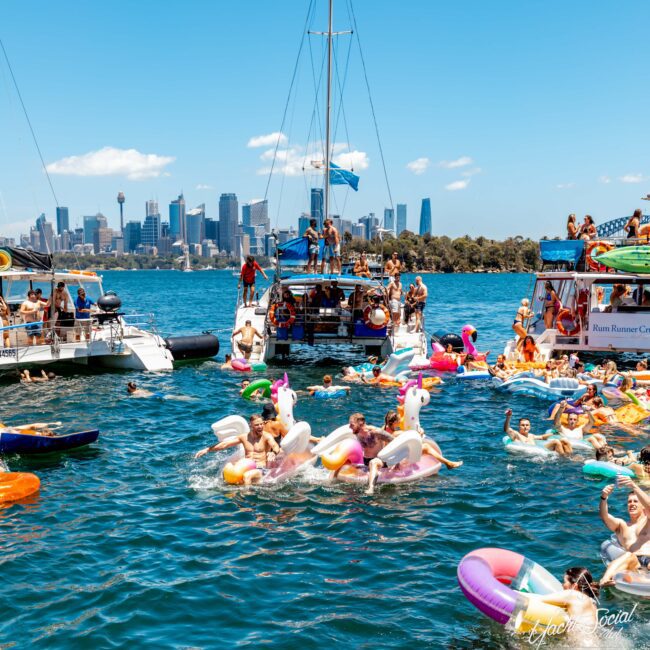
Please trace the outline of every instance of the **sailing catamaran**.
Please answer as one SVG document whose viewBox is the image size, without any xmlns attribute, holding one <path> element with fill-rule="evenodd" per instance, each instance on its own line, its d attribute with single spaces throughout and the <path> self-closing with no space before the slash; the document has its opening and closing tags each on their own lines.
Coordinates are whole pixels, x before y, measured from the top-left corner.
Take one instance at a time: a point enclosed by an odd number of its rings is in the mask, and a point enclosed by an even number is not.
<svg viewBox="0 0 650 650">
<path fill-rule="evenodd" d="M 293 346 L 308 345 L 353 346 L 362 347 L 366 354 L 386 356 L 399 349 L 414 348 L 416 354 L 427 355 L 427 339 L 423 327 L 418 332 L 402 319 L 400 325 L 394 325 L 387 307 L 388 303 L 386 291 L 381 281 L 349 275 L 321 274 L 292 275 L 288 271 L 292 261 L 306 262 L 309 254 L 307 238 L 299 238 L 276 246 L 276 270 L 274 282 L 252 306 L 245 306 L 242 301 L 242 293 L 238 295 L 233 332 L 239 330 L 248 321 L 263 337 L 254 341 L 250 362 L 266 361 L 280 355 L 286 356 Z M 357 191 L 359 176 L 332 162 L 332 88 L 333 60 L 332 39 L 336 36 L 353 32 L 333 32 L 333 0 L 329 0 L 327 32 L 309 32 L 327 37 L 327 60 L 324 161 L 317 160 L 313 166 L 323 171 L 324 186 L 323 199 L 323 215 L 329 219 L 331 202 L 331 185 L 348 185 Z M 235 357 L 245 356 L 237 341 L 233 340 L 233 352 Z M 321 239 L 319 255 L 322 259 L 323 243 Z"/>
</svg>

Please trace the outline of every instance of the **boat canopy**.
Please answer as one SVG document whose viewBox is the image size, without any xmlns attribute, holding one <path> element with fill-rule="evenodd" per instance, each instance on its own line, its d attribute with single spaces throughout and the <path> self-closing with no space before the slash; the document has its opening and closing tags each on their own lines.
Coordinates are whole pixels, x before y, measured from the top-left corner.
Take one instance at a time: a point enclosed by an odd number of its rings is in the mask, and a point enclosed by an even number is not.
<svg viewBox="0 0 650 650">
<path fill-rule="evenodd" d="M 293 286 L 306 285 L 313 286 L 317 284 L 329 285 L 336 281 L 340 287 L 353 287 L 359 285 L 368 289 L 383 286 L 379 281 L 357 276 L 330 274 L 299 274 L 280 278 L 280 284 L 283 286 Z"/>
<path fill-rule="evenodd" d="M 50 282 L 53 280 L 67 282 L 68 284 L 89 283 L 101 283 L 102 277 L 93 272 L 79 271 L 66 271 L 68 270 L 46 272 L 45 270 L 40 271 L 30 270 L 15 270 L 0 272 L 0 278 L 4 280 L 15 281 Z"/>
<path fill-rule="evenodd" d="M 584 240 L 540 240 L 540 255 L 543 263 L 569 263 L 576 266 L 580 260 L 584 249 Z"/>
</svg>

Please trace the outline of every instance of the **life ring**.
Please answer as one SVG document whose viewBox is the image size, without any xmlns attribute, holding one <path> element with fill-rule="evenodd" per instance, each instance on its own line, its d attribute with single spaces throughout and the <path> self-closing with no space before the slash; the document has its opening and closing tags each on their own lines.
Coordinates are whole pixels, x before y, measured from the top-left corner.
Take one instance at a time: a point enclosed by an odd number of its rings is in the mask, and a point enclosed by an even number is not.
<svg viewBox="0 0 650 650">
<path fill-rule="evenodd" d="M 364 309 L 363 316 L 364 322 L 369 328 L 377 330 L 384 328 L 388 323 L 390 319 L 390 314 L 387 308 L 381 304 L 377 304 L 375 305 L 369 305 Z M 377 312 L 383 312 L 383 318 L 381 323 L 377 322 Z"/>
<path fill-rule="evenodd" d="M 559 312 L 556 319 L 556 328 L 562 336 L 574 336 L 579 333 L 581 328 L 580 320 L 574 316 L 569 308 L 562 308 Z M 567 329 L 563 323 L 564 319 L 571 320 L 573 327 L 572 329 Z"/>
<path fill-rule="evenodd" d="M 275 327 L 288 328 L 294 323 L 296 315 L 295 309 L 291 303 L 287 302 L 280 302 L 272 305 L 269 311 L 268 317 Z M 283 311 L 289 312 L 289 318 L 284 321 L 279 321 L 276 317 L 276 313 L 284 312 Z"/>
<path fill-rule="evenodd" d="M 4 249 L 0 249 L 0 271 L 4 272 L 11 269 L 12 263 L 12 259 L 11 255 L 8 251 Z"/>
<path fill-rule="evenodd" d="M 596 253 L 596 256 L 609 251 L 615 248 L 613 245 L 608 242 L 602 241 L 592 241 L 587 245 L 585 259 L 587 266 L 593 271 L 601 271 L 605 267 L 592 258 L 592 253 Z"/>
</svg>

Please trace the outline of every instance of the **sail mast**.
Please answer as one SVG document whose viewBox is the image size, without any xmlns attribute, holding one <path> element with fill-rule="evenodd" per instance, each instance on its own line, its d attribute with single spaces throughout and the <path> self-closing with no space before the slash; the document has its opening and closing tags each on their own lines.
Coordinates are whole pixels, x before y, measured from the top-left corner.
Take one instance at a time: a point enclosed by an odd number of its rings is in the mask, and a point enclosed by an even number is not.
<svg viewBox="0 0 650 650">
<path fill-rule="evenodd" d="M 331 93 L 332 71 L 332 54 L 333 0 L 329 0 L 329 14 L 327 38 L 328 44 L 327 69 L 327 99 L 326 122 L 325 162 L 324 197 L 324 210 L 323 221 L 328 218 L 329 212 L 330 178 L 330 162 L 331 152 L 330 145 L 331 111 Z"/>
</svg>

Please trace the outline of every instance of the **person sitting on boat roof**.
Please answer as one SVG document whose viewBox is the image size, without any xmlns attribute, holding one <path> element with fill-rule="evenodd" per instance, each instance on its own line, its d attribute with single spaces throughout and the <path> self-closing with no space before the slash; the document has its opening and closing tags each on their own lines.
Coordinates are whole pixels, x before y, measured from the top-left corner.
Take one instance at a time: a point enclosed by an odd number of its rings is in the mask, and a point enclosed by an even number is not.
<svg viewBox="0 0 650 650">
<path fill-rule="evenodd" d="M 319 234 L 317 230 L 317 219 L 310 219 L 310 225 L 305 231 L 303 235 L 308 241 L 308 262 L 306 268 L 306 274 L 317 272 L 319 245 Z"/>
<path fill-rule="evenodd" d="M 254 460 L 257 465 L 256 469 L 247 471 L 244 475 L 244 484 L 249 485 L 257 482 L 262 478 L 264 469 L 274 461 L 276 456 L 281 451 L 272 434 L 264 430 L 265 423 L 261 415 L 255 414 L 250 417 L 249 424 L 249 433 L 236 436 L 231 436 L 216 444 L 203 449 L 195 454 L 195 460 L 210 452 L 215 452 L 242 445 L 244 449 L 245 457 Z"/>
<path fill-rule="evenodd" d="M 328 262 L 330 273 L 336 274 L 340 274 L 341 270 L 341 262 L 340 239 L 338 231 L 333 225 L 333 220 L 328 218 L 324 220 L 323 229 L 323 236 L 325 243 L 323 250 L 323 255 L 321 265 L 321 273 L 324 273 L 325 263 Z"/>
<path fill-rule="evenodd" d="M 573 452 L 573 448 L 568 440 L 559 439 L 548 440 L 553 434 L 550 432 L 540 435 L 535 435 L 531 433 L 531 421 L 527 418 L 520 418 L 518 430 L 514 430 L 510 425 L 512 414 L 512 409 L 508 408 L 505 412 L 505 419 L 503 427 L 504 432 L 510 437 L 513 442 L 532 445 L 536 445 L 538 440 L 547 441 L 543 443 L 544 447 L 561 455 L 569 455 Z"/>
<path fill-rule="evenodd" d="M 263 335 L 258 332 L 252 325 L 251 320 L 246 320 L 244 326 L 234 331 L 231 338 L 234 340 L 235 336 L 241 333 L 241 338 L 237 343 L 238 348 L 243 354 L 245 359 L 249 359 L 253 350 L 254 338 L 257 337 L 263 340 Z"/>
<path fill-rule="evenodd" d="M 402 268 L 402 262 L 398 259 L 398 254 L 395 250 L 392 254 L 391 258 L 388 259 L 385 265 L 385 274 L 392 278 L 396 273 L 400 273 Z"/>
<path fill-rule="evenodd" d="M 353 274 L 356 276 L 370 278 L 372 277 L 369 268 L 365 252 L 361 252 L 359 259 L 357 259 L 354 265 Z"/>
<path fill-rule="evenodd" d="M 597 230 L 593 218 L 589 215 L 585 215 L 583 223 L 580 228 L 580 233 L 579 238 L 585 240 L 592 240 L 598 238 Z"/>
<path fill-rule="evenodd" d="M 255 288 L 256 272 L 260 271 L 264 278 L 268 281 L 268 277 L 256 261 L 252 255 L 248 255 L 241 269 L 238 285 L 238 290 L 240 287 L 243 280 L 244 288 L 242 298 L 244 307 L 251 307 L 253 303 Z"/>
<path fill-rule="evenodd" d="M 323 376 L 323 384 L 319 386 L 310 386 L 306 389 L 312 397 L 317 391 L 331 392 L 342 391 L 350 391 L 351 387 L 347 386 L 343 386 L 333 385 L 333 381 L 331 375 L 327 374 Z"/>
<path fill-rule="evenodd" d="M 27 299 L 20 305 L 20 313 L 24 321 L 27 325 L 25 329 L 29 340 L 29 345 L 35 345 L 42 334 L 42 324 L 37 324 L 41 319 L 41 312 L 42 308 L 35 291 L 30 290 L 27 295 Z"/>
<path fill-rule="evenodd" d="M 55 373 L 51 372 L 46 373 L 45 370 L 42 369 L 39 376 L 32 377 L 29 370 L 25 368 L 20 374 L 20 378 L 21 382 L 28 383 L 32 383 L 45 382 L 50 381 L 56 379 Z"/>
</svg>

